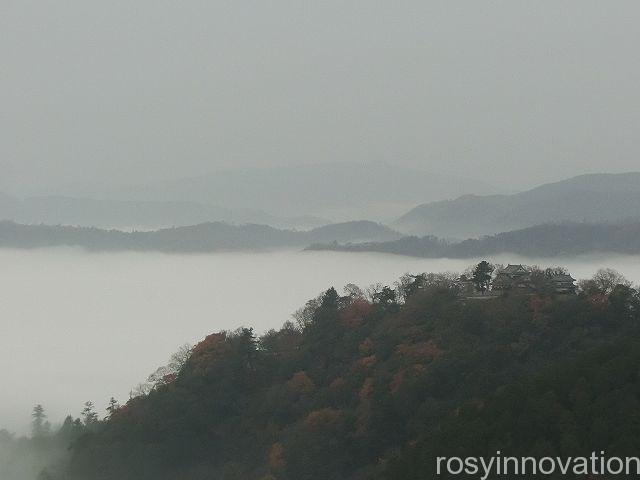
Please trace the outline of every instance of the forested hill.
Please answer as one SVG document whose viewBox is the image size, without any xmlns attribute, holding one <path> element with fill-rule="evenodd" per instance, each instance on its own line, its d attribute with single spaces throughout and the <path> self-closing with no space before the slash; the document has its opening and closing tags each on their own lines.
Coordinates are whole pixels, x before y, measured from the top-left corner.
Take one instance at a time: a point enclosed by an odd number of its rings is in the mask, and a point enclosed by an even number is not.
<svg viewBox="0 0 640 480">
<path fill-rule="evenodd" d="M 527 191 L 509 195 L 465 195 L 453 200 L 432 202 L 419 205 L 398 219 L 392 226 L 404 232 L 418 235 L 433 234 L 446 237 L 465 238 L 524 228 L 551 222 L 578 222 L 611 223 L 640 219 L 640 171 L 620 174 L 592 174 L 579 176 L 558 182 L 546 184 Z"/>
<path fill-rule="evenodd" d="M 205 223 L 187 227 L 179 227 L 150 231 L 139 231 L 127 232 L 86 227 L 35 225 L 23 225 L 8 221 L 0 221 L 0 247 L 11 248 L 32 248 L 62 246 L 81 247 L 92 250 L 125 250 L 175 252 L 203 252 L 229 250 L 254 250 L 289 247 L 302 247 L 314 242 L 348 242 L 370 240 L 385 240 L 398 239 L 400 235 L 387 227 L 377 223 L 366 221 L 357 221 L 326 225 L 309 231 L 301 231 L 277 229 L 269 226 L 252 224 L 236 225 L 221 222 Z"/>
<path fill-rule="evenodd" d="M 631 223 L 618 225 L 578 223 L 564 223 L 542 225 L 454 243 L 431 236 L 419 237 L 411 236 L 387 242 L 365 242 L 357 244 L 316 244 L 309 247 L 310 250 L 326 250 L 356 252 L 369 251 L 430 258 L 470 258 L 505 253 L 534 257 L 549 257 L 601 253 L 640 254 L 640 223 Z"/>
<path fill-rule="evenodd" d="M 376 480 L 421 480 L 434 477 L 435 456 L 509 454 L 513 455 L 565 457 L 603 451 L 610 455 L 637 455 L 640 444 L 640 423 L 634 420 L 640 408 L 640 296 L 630 286 L 591 283 L 578 295 L 559 297 L 535 295 L 461 301 L 449 276 L 427 275 L 404 281 L 397 291 L 379 287 L 366 298 L 354 287 L 343 297 L 331 288 L 296 314 L 298 322 L 256 338 L 250 329 L 212 334 L 196 346 L 179 371 L 156 378 L 155 388 L 112 412 L 110 420 L 91 423 L 87 433 L 74 441 L 70 463 L 57 472 L 50 470 L 45 478 L 71 480 Z"/>
</svg>

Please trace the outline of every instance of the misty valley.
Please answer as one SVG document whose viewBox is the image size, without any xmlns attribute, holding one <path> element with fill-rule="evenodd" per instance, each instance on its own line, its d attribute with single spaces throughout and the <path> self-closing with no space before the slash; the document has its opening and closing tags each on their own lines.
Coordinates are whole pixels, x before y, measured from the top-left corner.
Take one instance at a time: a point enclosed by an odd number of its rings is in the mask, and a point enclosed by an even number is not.
<svg viewBox="0 0 640 480">
<path fill-rule="evenodd" d="M 586 174 L 514 194 L 470 195 L 413 206 L 385 221 L 323 219 L 326 205 L 318 199 L 309 212 L 289 211 L 287 216 L 215 207 L 194 196 L 185 202 L 146 200 L 94 200 L 86 198 L 0 196 L 0 361 L 7 365 L 0 402 L 0 480 L 327 480 L 420 480 L 433 474 L 434 457 L 459 451 L 489 456 L 491 447 L 536 455 L 575 455 L 602 449 L 632 455 L 640 433 L 628 418 L 640 402 L 636 375 L 640 310 L 640 174 Z M 601 427 L 627 429 L 619 439 L 606 435 Z M 379 181 L 393 170 L 373 169 L 371 175 Z M 212 187 L 221 180 L 214 176 L 195 183 Z M 230 175 L 228 181 L 240 188 L 243 176 Z M 333 177 L 318 175 L 317 182 L 331 184 Z M 282 179 L 264 188 L 285 189 Z M 349 182 L 334 182 L 344 195 Z M 313 171 L 336 173 L 336 166 Z M 375 201 L 362 209 L 376 211 Z"/>
<path fill-rule="evenodd" d="M 402 2 L 182 0 L 178 1 L 0 1 L 0 480 L 486 480 L 640 478 L 640 109 L 639 2 L 630 0 L 540 2 L 407 0 Z"/>
<path fill-rule="evenodd" d="M 291 315 L 330 284 L 340 291 L 348 285 L 392 285 L 406 272 L 463 272 L 474 263 L 473 259 L 424 259 L 376 253 L 315 252 L 295 250 L 254 253 L 220 253 L 204 255 L 171 255 L 156 253 L 99 253 L 71 248 L 51 248 L 35 250 L 0 250 L 3 273 L 0 286 L 4 294 L 0 309 L 3 320 L 0 341 L 0 361 L 7 365 L 20 365 L 5 372 L 3 395 L 0 404 L 1 427 L 22 436 L 31 432 L 31 407 L 42 404 L 53 429 L 58 429 L 67 414 L 79 417 L 86 402 L 91 401 L 99 417 L 105 416 L 110 398 L 123 404 L 139 394 L 140 385 L 182 345 L 195 345 L 212 332 L 234 331 L 239 327 L 252 328 L 258 336 L 294 320 Z M 563 265 L 578 279 L 589 278 L 600 268 L 613 267 L 634 282 L 640 281 L 640 257 L 618 256 L 588 256 L 554 259 L 532 259 L 503 254 L 490 258 L 495 264 Z"/>
<path fill-rule="evenodd" d="M 93 400 L 102 411 L 111 395 L 125 401 L 134 387 L 168 359 L 172 352 L 185 343 L 193 344 L 212 332 L 226 329 L 233 330 L 241 326 L 253 327 L 257 333 L 281 327 L 300 306 L 331 284 L 341 289 L 347 282 L 363 285 L 392 282 L 405 272 L 434 266 L 440 271 L 456 265 L 445 261 L 429 262 L 375 254 L 351 257 L 347 255 L 290 251 L 267 253 L 241 253 L 202 255 L 168 255 L 148 253 L 98 254 L 75 249 L 50 249 L 33 251 L 0 250 L 3 272 L 0 282 L 3 291 L 0 359 L 3 363 L 21 366 L 7 372 L 4 380 L 6 387 L 0 405 L 1 427 L 22 433 L 29 432 L 31 403 L 46 405 L 52 423 L 61 421 L 67 413 L 78 414 L 86 400 Z"/>
<path fill-rule="evenodd" d="M 151 253 L 98 253 L 68 248 L 34 250 L 0 250 L 3 274 L 0 286 L 3 292 L 0 360 L 6 365 L 20 365 L 5 372 L 0 413 L 2 422 L 0 446 L 0 472 L 20 480 L 58 478 L 67 467 L 67 443 L 75 445 L 69 478 L 85 478 L 98 468 L 109 478 L 129 479 L 199 477 L 194 468 L 203 470 L 203 478 L 256 478 L 260 471 L 278 473 L 284 478 L 294 478 L 311 468 L 327 475 L 352 476 L 346 463 L 318 468 L 328 453 L 318 452 L 300 464 L 294 462 L 296 434 L 287 430 L 266 437 L 283 438 L 263 446 L 269 459 L 264 464 L 258 451 L 232 468 L 238 445 L 228 453 L 218 441 L 198 433 L 186 443 L 203 442 L 218 451 L 207 454 L 194 450 L 181 460 L 157 463 L 139 448 L 134 432 L 125 434 L 135 455 L 128 460 L 110 438 L 109 428 L 126 428 L 130 415 L 141 416 L 137 421 L 168 422 L 181 413 L 166 410 L 161 398 L 177 394 L 175 388 L 186 388 L 201 396 L 193 368 L 217 368 L 207 382 L 218 393 L 186 408 L 195 415 L 205 405 L 225 411 L 224 391 L 248 401 L 271 402 L 259 383 L 283 381 L 289 399 L 279 407 L 299 411 L 307 425 L 332 425 L 327 442 L 343 436 L 332 429 L 349 428 L 347 391 L 332 400 L 322 399 L 344 381 L 365 404 L 380 395 L 378 381 L 391 382 L 386 394 L 399 401 L 400 383 L 410 365 L 417 382 L 426 363 L 434 371 L 453 369 L 445 360 L 459 347 L 448 346 L 443 333 L 410 333 L 425 321 L 428 325 L 443 314 L 456 324 L 460 307 L 475 317 L 496 301 L 515 315 L 564 315 L 562 295 L 547 304 L 544 296 L 516 296 L 467 302 L 452 290 L 460 272 L 473 270 L 469 260 L 419 259 L 387 254 L 291 251 L 197 255 L 171 255 Z M 578 279 L 591 278 L 598 269 L 615 268 L 636 284 L 640 279 L 640 257 L 603 256 L 553 259 Z M 255 380 L 257 389 L 236 385 L 236 375 L 216 359 L 248 334 L 256 342 Z M 359 458 L 367 478 L 409 478 L 412 471 L 428 471 L 430 465 L 408 466 L 417 459 L 397 457 L 391 464 L 374 468 L 367 455 L 349 448 L 349 458 Z M 349 367 L 347 358 L 321 367 L 317 362 L 337 344 L 347 356 L 354 341 L 355 363 Z M 476 332 L 473 322 L 454 327 L 471 342 L 499 340 L 486 338 L 497 325 Z M 550 265 L 537 260 L 500 255 L 490 259 L 496 264 Z M 331 284 L 340 292 L 336 313 L 322 313 Z M 168 425 L 157 441 L 171 444 L 182 427 Z M 425 275 L 425 287 L 413 287 L 420 277 L 405 272 L 448 272 L 439 276 Z M 502 321 L 510 313 L 495 311 L 490 306 L 486 322 Z M 158 403 L 160 419 L 152 420 L 144 402 Z M 404 315 L 417 315 L 424 308 L 425 320 L 419 314 L 414 327 L 403 326 Z M 543 333 L 527 332 L 527 320 L 521 325 L 513 340 Z M 18 443 L 9 432 L 34 435 L 30 444 Z M 248 405 L 223 415 L 246 416 L 255 408 Z M 386 341 L 399 343 L 385 355 L 381 349 Z M 294 362 L 279 374 L 275 363 Z M 341 320 L 322 334 L 321 324 Z M 361 441 L 374 441 L 375 431 L 369 431 Z M 232 427 L 211 418 L 218 430 Z M 385 381 L 385 368 L 397 373 Z M 389 333 L 375 332 L 388 322 Z M 228 433 L 230 440 L 238 435 L 233 427 Z M 440 348 L 449 351 L 440 363 Z M 556 332 L 558 342 L 565 342 L 564 334 Z M 395 362 L 410 362 L 402 370 Z M 592 301 L 582 293 L 580 303 Z M 101 418 L 112 418 L 102 427 Z M 382 428 L 373 422 L 367 428 Z"/>
</svg>

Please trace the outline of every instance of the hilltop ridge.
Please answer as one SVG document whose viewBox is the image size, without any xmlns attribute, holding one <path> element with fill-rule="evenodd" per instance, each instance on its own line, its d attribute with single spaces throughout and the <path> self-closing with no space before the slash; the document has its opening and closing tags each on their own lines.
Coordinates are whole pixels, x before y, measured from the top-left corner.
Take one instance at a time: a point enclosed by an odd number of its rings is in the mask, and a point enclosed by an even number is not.
<svg viewBox="0 0 640 480">
<path fill-rule="evenodd" d="M 175 370 L 160 369 L 152 387 L 113 411 L 109 420 L 93 424 L 73 442 L 70 461 L 48 472 L 54 480 L 200 480 L 219 477 L 228 480 L 420 480 L 435 474 L 435 457 L 464 451 L 464 455 L 489 456 L 500 450 L 511 455 L 568 456 L 606 450 L 609 455 L 637 454 L 640 427 L 627 419 L 640 403 L 637 366 L 640 361 L 640 295 L 625 283 L 586 282 L 578 295 L 507 295 L 482 301 L 460 301 L 454 279 L 442 273 L 403 277 L 396 288 L 378 287 L 367 296 L 352 286 L 344 296 L 331 287 L 296 313 L 297 324 L 289 323 L 258 338 L 249 327 L 208 335 Z"/>
<path fill-rule="evenodd" d="M 400 234 L 383 225 L 368 221 L 357 221 L 332 224 L 307 231 L 278 229 L 270 226 L 254 224 L 235 225 L 223 222 L 209 222 L 195 225 L 162 229 L 153 231 L 135 231 L 107 230 L 96 228 L 53 225 L 24 225 L 8 221 L 0 221 L 0 247 L 11 248 L 38 248 L 62 246 L 81 247 L 91 250 L 184 252 L 209 252 L 229 250 L 260 250 L 295 247 L 302 247 L 314 242 L 351 242 L 377 240 L 385 241 L 400 238 Z"/>
<path fill-rule="evenodd" d="M 420 235 L 436 235 L 442 237 L 466 238 L 525 228 L 551 222 L 574 222 L 611 223 L 640 220 L 640 172 L 631 172 L 618 174 L 587 174 L 556 182 L 542 185 L 526 191 L 509 195 L 464 195 L 453 200 L 440 201 L 423 204 L 413 208 L 390 225 L 403 232 Z"/>
</svg>

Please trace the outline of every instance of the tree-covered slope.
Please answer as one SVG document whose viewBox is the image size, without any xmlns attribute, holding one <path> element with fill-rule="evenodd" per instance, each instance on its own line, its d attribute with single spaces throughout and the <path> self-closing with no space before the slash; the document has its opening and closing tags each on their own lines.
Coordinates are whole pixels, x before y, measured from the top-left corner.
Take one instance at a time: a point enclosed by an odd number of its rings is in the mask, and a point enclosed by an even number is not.
<svg viewBox="0 0 640 480">
<path fill-rule="evenodd" d="M 296 314 L 299 326 L 291 324 L 256 339 L 250 329 L 212 334 L 195 347 L 180 372 L 158 379 L 153 391 L 130 401 L 72 445 L 72 457 L 66 470 L 53 477 L 75 480 L 254 479 L 284 480 L 433 479 L 436 455 L 495 455 L 496 450 L 516 455 L 585 455 L 605 449 L 608 454 L 637 454 L 640 443 L 640 376 L 640 299 L 637 291 L 625 285 L 602 287 L 592 284 L 578 296 L 513 296 L 487 300 L 461 301 L 449 277 L 430 275 L 419 284 L 404 281 L 398 289 L 378 288 L 366 299 L 354 287 L 342 298 L 331 288 Z"/>
<path fill-rule="evenodd" d="M 448 242 L 433 236 L 418 237 L 412 236 L 384 242 L 380 242 L 314 244 L 307 248 L 311 250 L 326 250 L 356 252 L 369 251 L 430 258 L 469 258 L 508 253 L 532 257 L 553 257 L 600 253 L 609 253 L 633 255 L 640 253 L 640 223 L 632 222 L 624 224 L 600 224 L 578 223 L 545 224 L 479 238 L 468 239 L 460 242 Z"/>
<path fill-rule="evenodd" d="M 314 242 L 355 242 L 365 240 L 378 240 L 383 241 L 399 238 L 400 234 L 383 225 L 369 221 L 357 221 L 332 224 L 306 231 L 279 229 L 266 225 L 248 224 L 238 225 L 221 222 L 209 222 L 196 225 L 163 229 L 152 231 L 134 231 L 130 232 L 84 227 L 53 225 L 25 225 L 7 221 L 0 221 L 0 247 L 11 248 L 37 248 L 63 246 L 80 247 L 92 250 L 113 250 L 156 251 L 181 253 L 222 251 L 227 250 L 256 250 L 293 247 L 302 247 Z"/>
<path fill-rule="evenodd" d="M 619 174 L 599 174 L 583 175 L 562 181 L 543 185 L 527 191 L 510 195 L 465 195 L 453 200 L 432 202 L 419 205 L 398 219 L 392 226 L 404 232 L 421 235 L 436 235 L 442 237 L 464 238 L 523 228 L 550 222 L 614 222 L 638 220 L 640 208 L 640 172 Z"/>
</svg>

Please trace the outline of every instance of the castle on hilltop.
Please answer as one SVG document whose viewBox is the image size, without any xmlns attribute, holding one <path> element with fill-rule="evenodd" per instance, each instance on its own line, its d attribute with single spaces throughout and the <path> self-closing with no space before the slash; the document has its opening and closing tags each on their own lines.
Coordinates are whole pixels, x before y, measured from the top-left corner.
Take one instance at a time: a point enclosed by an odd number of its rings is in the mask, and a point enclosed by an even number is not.
<svg viewBox="0 0 640 480">
<path fill-rule="evenodd" d="M 459 280 L 462 295 L 468 297 L 474 297 L 489 298 L 512 293 L 520 294 L 553 293 L 561 295 L 571 295 L 576 294 L 576 280 L 568 273 L 562 269 L 553 269 L 541 270 L 518 264 L 510 264 L 505 267 L 497 270 L 491 280 L 489 289 L 483 292 L 478 288 L 473 279 L 466 275 L 462 275 Z"/>
</svg>

